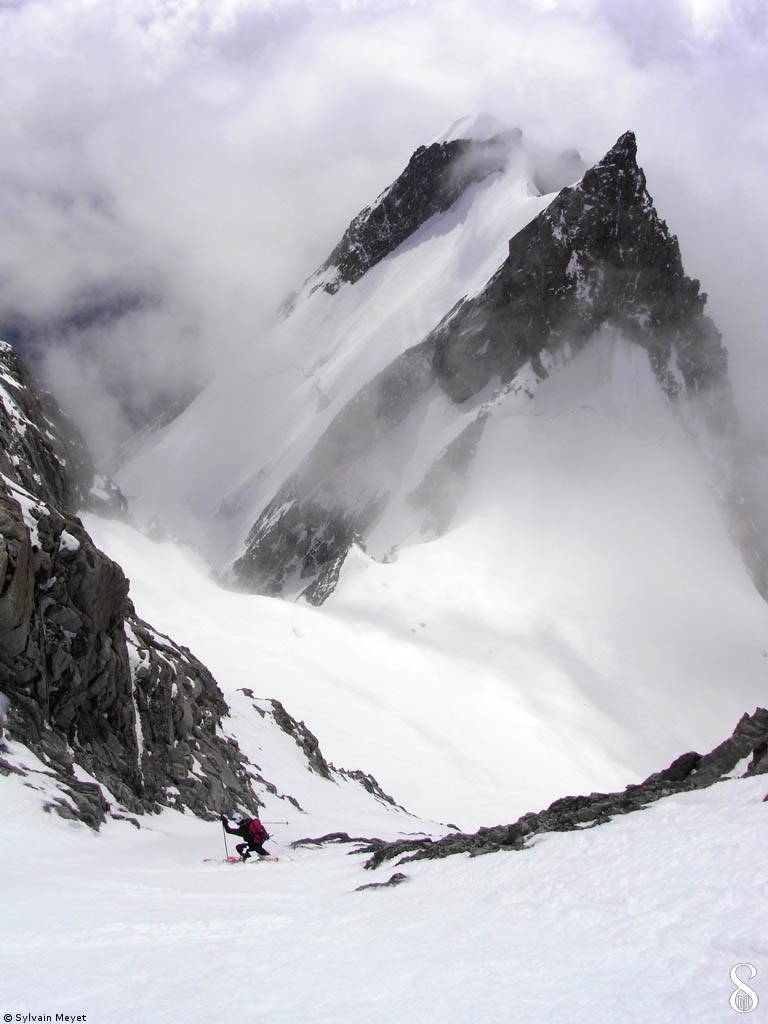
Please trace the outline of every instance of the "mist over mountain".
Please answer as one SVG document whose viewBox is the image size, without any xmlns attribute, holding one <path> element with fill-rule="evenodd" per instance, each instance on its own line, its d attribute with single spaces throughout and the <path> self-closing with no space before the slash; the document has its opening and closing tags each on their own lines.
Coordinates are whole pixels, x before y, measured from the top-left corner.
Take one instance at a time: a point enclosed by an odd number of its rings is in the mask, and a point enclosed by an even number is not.
<svg viewBox="0 0 768 1024">
<path fill-rule="evenodd" d="M 766 326 L 758 271 L 768 224 L 761 180 L 766 154 L 759 119 L 764 82 L 765 11 L 753 2 L 705 4 L 676 0 L 651 11 L 601 1 L 578 5 L 521 0 L 515 3 L 354 5 L 293 3 L 264 7 L 234 0 L 216 12 L 203 0 L 167 7 L 145 0 L 127 10 L 116 3 L 58 5 L 46 2 L 5 5 L 0 13 L 6 55 L 1 72 L 10 130 L 0 161 L 0 325 L 44 329 L 47 324 L 70 327 L 37 351 L 36 367 L 78 423 L 101 464 L 135 431 L 138 415 L 153 419 L 157 402 L 210 378 L 234 347 L 256 351 L 279 303 L 320 264 L 339 240 L 341 227 L 395 179 L 407 156 L 465 113 L 486 110 L 553 153 L 577 149 L 587 166 L 595 163 L 628 125 L 638 133 L 657 208 L 681 239 L 688 273 L 706 283 L 713 315 L 728 338 L 732 379 L 753 448 L 766 449 L 760 374 Z M 81 316 L 100 303 L 122 312 L 92 329 Z M 543 194 L 566 182 L 539 181 Z"/>
</svg>

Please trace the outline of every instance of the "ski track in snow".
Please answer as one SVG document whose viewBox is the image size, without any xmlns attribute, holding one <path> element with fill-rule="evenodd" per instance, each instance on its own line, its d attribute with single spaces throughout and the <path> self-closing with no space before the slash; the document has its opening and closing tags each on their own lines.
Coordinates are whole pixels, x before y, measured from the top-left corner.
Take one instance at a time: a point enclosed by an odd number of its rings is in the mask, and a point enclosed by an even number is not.
<svg viewBox="0 0 768 1024">
<path fill-rule="evenodd" d="M 394 864 L 366 873 L 348 847 L 284 851 L 277 863 L 239 865 L 203 864 L 202 857 L 223 854 L 220 828 L 172 811 L 145 819 L 142 831 L 111 821 L 98 837 L 82 825 L 44 817 L 33 795 L 17 777 L 4 780 L 3 927 L 0 937 L 3 1013 L 86 1013 L 89 1024 L 238 1020 L 281 1024 L 351 1024 L 399 1021 L 490 1024 L 567 1021 L 571 1024 L 716 1022 L 730 1020 L 731 967 L 751 962 L 759 972 L 751 984 L 761 999 L 757 1021 L 768 998 L 768 952 L 763 919 L 768 888 L 764 870 L 768 782 L 765 777 L 719 784 L 710 790 L 677 796 L 592 830 L 538 837 L 529 851 L 405 865 L 409 881 L 396 888 L 354 893 L 355 886 L 389 877 Z M 297 837 L 285 828 L 276 830 L 282 843 Z"/>
</svg>

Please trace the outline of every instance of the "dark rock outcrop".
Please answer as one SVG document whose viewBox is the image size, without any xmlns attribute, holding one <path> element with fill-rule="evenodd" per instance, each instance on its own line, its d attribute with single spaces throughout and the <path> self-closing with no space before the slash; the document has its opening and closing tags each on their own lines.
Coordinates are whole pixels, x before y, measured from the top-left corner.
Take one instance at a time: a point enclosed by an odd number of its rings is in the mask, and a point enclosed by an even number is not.
<svg viewBox="0 0 768 1024">
<path fill-rule="evenodd" d="M 128 582 L 119 566 L 96 549 L 79 520 L 36 502 L 19 489 L 1 485 L 0 498 L 0 691 L 8 698 L 7 736 L 25 744 L 59 777 L 79 816 L 94 826 L 102 821 L 106 803 L 97 782 L 104 786 L 118 804 L 133 813 L 159 810 L 162 805 L 187 807 L 204 816 L 243 807 L 256 811 L 258 804 L 244 759 L 235 745 L 218 735 L 221 719 L 229 710 L 214 679 L 198 660 L 138 618 L 128 597 Z M 75 770 L 86 771 L 94 782 L 83 790 Z"/>
<path fill-rule="evenodd" d="M 394 798 L 390 794 L 386 793 L 373 775 L 358 769 L 351 770 L 342 768 L 336 769 L 340 775 L 357 783 L 371 795 L 381 802 L 386 803 L 401 810 L 405 811 L 404 807 L 396 802 Z"/>
<path fill-rule="evenodd" d="M 520 142 L 520 130 L 510 130 L 488 140 L 458 139 L 419 147 L 413 154 L 407 166 L 393 184 L 382 193 L 371 206 L 364 209 L 352 220 L 339 243 L 313 277 L 318 279 L 315 286 L 333 294 L 345 283 L 353 283 L 401 244 L 432 216 L 448 210 L 471 185 L 504 168 L 511 149 Z"/>
<path fill-rule="evenodd" d="M 587 796 L 570 796 L 559 799 L 541 812 L 525 814 L 514 823 L 481 829 L 472 834 L 452 834 L 436 841 L 424 839 L 391 843 L 375 840 L 359 847 L 370 856 L 365 867 L 374 869 L 385 862 L 397 859 L 399 863 L 422 859 L 437 859 L 456 854 L 478 855 L 505 850 L 521 850 L 528 847 L 535 836 L 552 831 L 560 832 L 591 828 L 607 822 L 616 816 L 644 809 L 650 804 L 669 795 L 706 788 L 724 779 L 738 776 L 744 778 L 768 773 L 768 710 L 760 708 L 751 715 L 744 715 L 731 736 L 707 755 L 690 752 L 680 756 L 667 768 L 650 776 L 643 782 L 616 793 L 594 793 Z"/>
<path fill-rule="evenodd" d="M 279 727 L 295 741 L 306 757 L 308 768 L 326 779 L 330 779 L 334 767 L 327 762 L 320 749 L 319 741 L 303 721 L 297 722 L 286 710 L 280 701 L 273 699 L 270 702 L 272 716 Z"/>
<path fill-rule="evenodd" d="M 390 888 L 399 885 L 408 880 L 408 876 L 401 872 L 394 872 L 386 882 L 369 883 L 356 887 L 355 892 L 359 892 L 373 889 Z"/>
<path fill-rule="evenodd" d="M 282 731 L 292 738 L 305 757 L 308 769 L 328 780 L 351 780 L 359 785 L 374 798 L 385 804 L 405 810 L 401 805 L 397 804 L 393 797 L 385 792 L 374 776 L 359 769 L 338 768 L 324 757 L 317 738 L 303 721 L 298 721 L 290 715 L 280 701 L 273 698 L 267 701 L 270 715 Z"/>
<path fill-rule="evenodd" d="M 310 499 L 299 501 L 298 492 L 290 496 L 290 483 L 286 492 L 281 492 L 291 504 L 289 509 L 274 499 L 254 526 L 247 539 L 245 552 L 232 568 L 235 578 L 261 593 L 279 597 L 292 589 L 315 598 L 314 603 L 319 604 L 333 589 L 345 555 L 357 537 L 355 526 L 350 520 L 345 508 L 328 508 L 328 502 Z M 373 519 L 377 510 L 374 503 L 360 521 L 367 523 Z"/>
<path fill-rule="evenodd" d="M 611 326 L 645 349 L 660 385 L 669 396 L 727 392 L 727 358 L 717 329 L 704 312 L 706 298 L 696 281 L 685 276 L 677 240 L 656 212 L 637 161 L 634 135 L 627 133 L 575 186 L 563 189 L 551 204 L 510 241 L 508 257 L 480 294 L 460 301 L 421 343 L 405 352 L 374 378 L 341 411 L 297 470 L 286 480 L 254 524 L 230 573 L 239 584 L 262 593 L 302 596 L 319 605 L 332 592 L 352 543 L 363 545 L 397 485 L 402 468 L 401 447 L 417 434 L 429 399 L 442 391 L 464 416 L 468 401 L 491 390 L 496 397 L 511 389 L 528 391 L 528 381 L 546 378 L 556 356 L 565 360 L 579 351 L 602 326 Z M 409 498 L 413 507 L 422 506 L 422 521 L 444 528 L 484 428 L 492 395 L 452 446 L 434 454 L 434 464 Z M 414 425 L 410 435 L 396 433 L 409 417 Z M 730 409 L 726 400 L 717 408 Z"/>
<path fill-rule="evenodd" d="M 344 559 L 353 543 L 360 543 L 386 503 L 386 495 L 381 491 L 380 466 L 371 472 L 369 458 L 373 448 L 401 424 L 434 383 L 430 346 L 423 344 L 409 350 L 359 392 L 332 423 L 308 457 L 267 506 L 247 536 L 243 555 L 233 564 L 231 572 L 236 582 L 256 591 L 281 596 L 293 590 L 319 605 L 331 593 Z"/>
</svg>

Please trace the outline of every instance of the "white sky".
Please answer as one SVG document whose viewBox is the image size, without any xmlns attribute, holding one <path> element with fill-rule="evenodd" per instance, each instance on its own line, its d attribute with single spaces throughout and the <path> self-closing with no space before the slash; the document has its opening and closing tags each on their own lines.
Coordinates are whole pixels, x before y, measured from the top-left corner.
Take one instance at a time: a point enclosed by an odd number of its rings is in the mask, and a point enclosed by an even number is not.
<svg viewBox="0 0 768 1024">
<path fill-rule="evenodd" d="M 286 2 L 179 0 L 30 0 L 0 4 L 0 84 L 4 105 L 4 141 L 0 151 L 0 307 L 38 315 L 61 313 L 83 291 L 104 288 L 146 293 L 160 301 L 109 330 L 81 340 L 84 356 L 63 348 L 48 362 L 54 385 L 103 455 L 125 427 L 109 389 L 150 398 L 162 384 L 194 376 L 216 364 L 230 344 L 258 344 L 260 327 L 280 300 L 328 254 L 351 217 L 394 178 L 414 150 L 463 114 L 485 109 L 544 143 L 578 148 L 588 162 L 598 159 L 625 129 L 635 129 L 651 193 L 680 240 L 687 271 L 701 279 L 732 355 L 732 378 L 750 430 L 763 437 L 766 316 L 762 300 L 767 214 L 768 121 L 765 111 L 768 7 L 760 0 L 444 0 L 429 2 L 326 0 Z"/>
</svg>

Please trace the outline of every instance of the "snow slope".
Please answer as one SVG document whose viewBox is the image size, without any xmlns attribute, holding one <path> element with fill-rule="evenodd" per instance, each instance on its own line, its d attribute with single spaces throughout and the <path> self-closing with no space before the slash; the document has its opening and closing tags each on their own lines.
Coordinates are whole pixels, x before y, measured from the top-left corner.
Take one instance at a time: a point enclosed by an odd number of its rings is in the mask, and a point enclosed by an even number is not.
<svg viewBox="0 0 768 1024">
<path fill-rule="evenodd" d="M 322 608 L 221 590 L 208 578 L 204 563 L 170 544 L 155 544 L 124 525 L 88 517 L 86 524 L 97 542 L 126 568 L 138 611 L 197 653 L 212 670 L 228 697 L 241 685 L 253 686 L 261 696 L 276 696 L 306 719 L 334 763 L 371 770 L 385 789 L 417 814 L 469 828 L 512 819 L 568 793 L 620 788 L 664 766 L 685 749 L 710 749 L 744 712 L 766 703 L 768 609 L 754 588 L 727 531 L 711 482 L 709 460 L 691 442 L 683 419 L 658 389 L 644 351 L 606 333 L 540 386 L 532 398 L 511 391 L 493 407 L 452 528 L 436 539 L 403 544 L 389 561 L 377 561 L 355 548 L 343 569 L 337 590 Z M 382 528 L 398 529 L 396 510 Z"/>
<path fill-rule="evenodd" d="M 714 1022 L 733 1019 L 731 969 L 742 962 L 758 969 L 750 985 L 759 1001 L 757 1021 L 768 998 L 768 950 L 764 936 L 766 814 L 764 777 L 723 783 L 709 790 L 673 797 L 596 829 L 541 837 L 531 851 L 406 865 L 409 881 L 394 889 L 354 892 L 357 885 L 389 877 L 390 867 L 369 875 L 345 847 L 291 850 L 279 845 L 280 861 L 230 866 L 201 862 L 222 852 L 220 828 L 167 810 L 139 832 L 126 823 L 110 822 L 98 837 L 83 825 L 45 817 L 21 779 L 4 779 L 4 824 L 0 845 L 4 892 L 0 957 L 3 963 L 2 1010 L 12 1014 L 79 1014 L 102 1024 L 241 1019 L 287 1024 L 353 1024 L 397 1021 L 541 1024 L 565 1019 L 574 1024 Z M 281 844 L 297 837 L 295 831 L 275 829 Z"/>
</svg>

